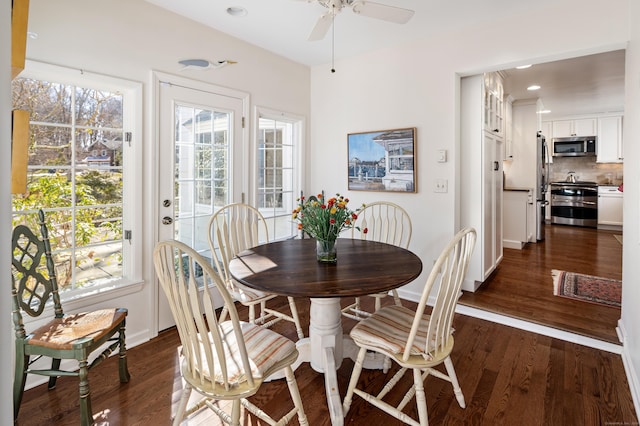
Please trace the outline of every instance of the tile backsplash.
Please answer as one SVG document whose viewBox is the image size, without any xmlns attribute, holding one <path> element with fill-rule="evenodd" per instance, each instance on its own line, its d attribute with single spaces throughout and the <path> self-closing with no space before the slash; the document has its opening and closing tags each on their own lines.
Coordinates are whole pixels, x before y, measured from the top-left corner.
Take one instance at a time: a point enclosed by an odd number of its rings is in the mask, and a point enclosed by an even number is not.
<svg viewBox="0 0 640 426">
<path fill-rule="evenodd" d="M 618 185 L 623 182 L 623 164 L 613 163 L 597 163 L 593 157 L 554 157 L 550 172 L 550 182 L 566 181 L 569 172 L 574 172 L 577 180 L 584 181 L 593 181 L 601 185 L 605 184 Z"/>
</svg>

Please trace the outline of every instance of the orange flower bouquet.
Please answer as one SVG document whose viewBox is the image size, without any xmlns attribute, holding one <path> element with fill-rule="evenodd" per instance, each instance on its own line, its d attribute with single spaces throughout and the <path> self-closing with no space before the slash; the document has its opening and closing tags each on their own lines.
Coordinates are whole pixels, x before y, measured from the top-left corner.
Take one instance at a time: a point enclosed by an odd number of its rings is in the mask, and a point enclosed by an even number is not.
<svg viewBox="0 0 640 426">
<path fill-rule="evenodd" d="M 335 242 L 341 232 L 352 227 L 360 211 L 364 205 L 354 211 L 347 207 L 349 200 L 339 194 L 326 200 L 323 192 L 306 200 L 303 196 L 298 199 L 299 204 L 293 211 L 292 215 L 293 219 L 298 221 L 298 229 L 316 239 L 317 243 L 317 256 L 319 261 L 333 263 L 337 262 L 337 254 L 335 248 Z"/>
</svg>

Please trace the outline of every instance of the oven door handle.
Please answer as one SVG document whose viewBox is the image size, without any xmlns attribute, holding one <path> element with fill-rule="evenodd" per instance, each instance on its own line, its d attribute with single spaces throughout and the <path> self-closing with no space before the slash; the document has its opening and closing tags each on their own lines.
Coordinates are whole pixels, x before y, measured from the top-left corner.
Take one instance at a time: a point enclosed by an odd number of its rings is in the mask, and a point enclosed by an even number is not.
<svg viewBox="0 0 640 426">
<path fill-rule="evenodd" d="M 553 199 L 552 200 L 552 206 L 557 205 L 562 203 L 567 204 L 572 204 L 577 206 L 575 207 L 579 207 L 579 204 L 586 205 L 594 206 L 597 205 L 597 202 L 575 200 L 559 199 L 555 198 Z"/>
</svg>

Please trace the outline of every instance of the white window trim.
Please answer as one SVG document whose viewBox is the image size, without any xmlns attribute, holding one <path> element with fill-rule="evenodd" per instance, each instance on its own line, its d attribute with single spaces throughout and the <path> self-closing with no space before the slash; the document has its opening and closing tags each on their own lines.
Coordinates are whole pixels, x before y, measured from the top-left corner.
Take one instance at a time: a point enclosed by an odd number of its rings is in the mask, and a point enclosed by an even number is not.
<svg viewBox="0 0 640 426">
<path fill-rule="evenodd" d="M 36 61 L 27 60 L 20 77 L 36 79 L 122 93 L 131 106 L 123 117 L 123 130 L 132 133 L 131 143 L 126 142 L 126 149 L 130 149 L 126 156 L 126 166 L 129 184 L 123 188 L 123 205 L 127 203 L 127 208 L 123 210 L 123 229 L 132 230 L 132 240 L 124 242 L 128 260 L 124 265 L 122 279 L 103 285 L 61 293 L 61 298 L 66 310 L 71 311 L 93 304 L 119 297 L 139 291 L 143 284 L 143 258 L 142 253 L 143 241 L 142 210 L 143 189 L 142 184 L 143 104 L 142 83 L 134 81 Z"/>
<path fill-rule="evenodd" d="M 257 180 L 258 158 L 258 148 L 259 124 L 260 118 L 263 118 L 293 123 L 300 127 L 295 130 L 299 131 L 299 146 L 296 145 L 294 162 L 296 163 L 294 182 L 298 193 L 304 188 L 305 177 L 304 174 L 306 138 L 306 118 L 302 115 L 269 108 L 261 106 L 255 106 L 252 122 L 252 134 L 253 134 L 251 146 L 251 168 L 253 179 L 250 185 L 251 189 L 251 195 L 248 202 L 257 207 L 258 195 Z"/>
</svg>

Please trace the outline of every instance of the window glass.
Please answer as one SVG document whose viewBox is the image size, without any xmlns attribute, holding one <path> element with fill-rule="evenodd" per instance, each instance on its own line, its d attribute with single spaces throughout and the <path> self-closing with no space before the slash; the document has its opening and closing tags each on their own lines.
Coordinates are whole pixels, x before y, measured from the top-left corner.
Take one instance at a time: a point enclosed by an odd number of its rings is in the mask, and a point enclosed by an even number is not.
<svg viewBox="0 0 640 426">
<path fill-rule="evenodd" d="M 125 187 L 130 184 L 130 176 L 123 166 L 126 159 L 124 150 L 126 97 L 119 90 L 99 90 L 93 87 L 48 81 L 42 79 L 23 77 L 12 81 L 13 108 L 30 111 L 29 155 L 27 177 L 27 193 L 12 196 L 13 225 L 24 224 L 39 233 L 37 210 L 44 209 L 61 292 L 78 291 L 103 285 L 111 285 L 121 280 L 131 271 L 126 265 L 123 222 L 124 212 Z"/>
<path fill-rule="evenodd" d="M 279 118 L 271 118 L 263 114 L 258 120 L 257 161 L 257 205 L 267 222 L 271 240 L 289 238 L 297 234 L 297 229 L 291 218 L 291 212 L 295 206 L 299 195 L 297 167 L 297 151 L 301 143 L 301 120 L 288 117 L 284 114 L 279 114 Z"/>
</svg>

